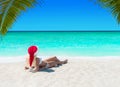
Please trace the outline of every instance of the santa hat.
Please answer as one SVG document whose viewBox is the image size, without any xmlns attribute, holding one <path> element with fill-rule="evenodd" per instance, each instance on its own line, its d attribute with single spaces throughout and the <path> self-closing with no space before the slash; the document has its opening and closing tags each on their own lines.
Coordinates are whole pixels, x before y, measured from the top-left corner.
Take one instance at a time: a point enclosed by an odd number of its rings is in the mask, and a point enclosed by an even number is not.
<svg viewBox="0 0 120 87">
<path fill-rule="evenodd" d="M 30 46 L 28 49 L 29 58 L 29 62 L 30 66 L 31 66 L 34 59 L 34 57 L 38 49 L 37 46 Z"/>
</svg>

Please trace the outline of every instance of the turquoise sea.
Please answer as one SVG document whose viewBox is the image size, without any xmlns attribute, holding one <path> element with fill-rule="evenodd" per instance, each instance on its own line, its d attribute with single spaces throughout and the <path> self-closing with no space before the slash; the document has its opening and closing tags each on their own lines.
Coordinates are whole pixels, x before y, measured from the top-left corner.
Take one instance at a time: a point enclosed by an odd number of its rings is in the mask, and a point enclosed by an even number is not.
<svg viewBox="0 0 120 87">
<path fill-rule="evenodd" d="M 19 56 L 27 54 L 27 48 L 32 45 L 37 45 L 39 48 L 39 55 L 60 55 L 65 56 L 63 55 L 70 56 L 120 56 L 120 32 L 8 32 L 4 37 L 0 37 L 0 56 Z"/>
</svg>

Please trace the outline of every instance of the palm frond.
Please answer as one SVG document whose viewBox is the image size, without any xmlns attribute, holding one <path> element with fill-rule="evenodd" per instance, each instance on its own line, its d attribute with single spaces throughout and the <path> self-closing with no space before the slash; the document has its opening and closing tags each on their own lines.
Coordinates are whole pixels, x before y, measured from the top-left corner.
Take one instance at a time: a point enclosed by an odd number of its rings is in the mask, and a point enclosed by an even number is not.
<svg viewBox="0 0 120 87">
<path fill-rule="evenodd" d="M 16 20 L 18 16 L 19 16 L 22 11 L 25 11 L 29 8 L 33 7 L 37 1 L 35 0 L 0 0 L 0 32 L 3 36 L 4 35 L 6 34 L 8 30 Z"/>
<path fill-rule="evenodd" d="M 112 14 L 114 15 L 120 25 L 120 0 L 99 0 L 99 1 L 102 5 L 103 6 L 111 10 Z"/>
</svg>

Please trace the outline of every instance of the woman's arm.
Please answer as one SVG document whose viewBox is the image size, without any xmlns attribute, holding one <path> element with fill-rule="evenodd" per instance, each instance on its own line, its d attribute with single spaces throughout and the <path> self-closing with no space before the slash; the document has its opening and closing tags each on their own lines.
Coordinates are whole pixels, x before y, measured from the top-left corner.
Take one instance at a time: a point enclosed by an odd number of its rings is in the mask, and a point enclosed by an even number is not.
<svg viewBox="0 0 120 87">
<path fill-rule="evenodd" d="M 29 69 L 28 64 L 28 58 L 26 58 L 25 65 L 25 70 Z"/>
<path fill-rule="evenodd" d="M 41 59 L 37 58 L 36 58 L 35 62 L 36 60 L 34 72 L 40 71 L 39 70 L 39 64 L 40 60 Z"/>
</svg>

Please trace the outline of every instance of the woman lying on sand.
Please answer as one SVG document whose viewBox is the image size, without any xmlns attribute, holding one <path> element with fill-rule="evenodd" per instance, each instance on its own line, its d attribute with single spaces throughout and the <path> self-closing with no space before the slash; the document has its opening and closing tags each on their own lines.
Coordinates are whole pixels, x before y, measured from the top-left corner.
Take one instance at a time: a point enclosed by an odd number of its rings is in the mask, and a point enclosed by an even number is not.
<svg viewBox="0 0 120 87">
<path fill-rule="evenodd" d="M 28 52 L 29 56 L 30 57 L 26 58 L 26 63 L 25 70 L 30 69 L 30 71 L 36 72 L 42 69 L 46 68 L 50 68 L 55 67 L 62 64 L 66 64 L 67 62 L 67 60 L 61 61 L 55 56 L 47 59 L 43 60 L 40 58 L 38 58 L 36 53 L 37 53 L 38 48 L 35 46 L 31 46 L 28 48 Z"/>
</svg>

